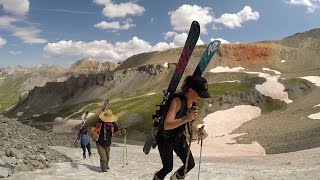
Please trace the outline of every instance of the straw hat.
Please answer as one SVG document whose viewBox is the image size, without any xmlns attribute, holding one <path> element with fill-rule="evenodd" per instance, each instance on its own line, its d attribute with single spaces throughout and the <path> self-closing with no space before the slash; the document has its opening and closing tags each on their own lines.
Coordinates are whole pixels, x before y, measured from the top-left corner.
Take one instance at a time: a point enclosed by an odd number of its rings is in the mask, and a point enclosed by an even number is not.
<svg viewBox="0 0 320 180">
<path fill-rule="evenodd" d="M 107 122 L 114 122 L 118 120 L 118 117 L 114 115 L 110 109 L 109 109 L 105 111 L 104 111 L 101 113 L 100 113 L 99 117 L 102 121 Z"/>
</svg>

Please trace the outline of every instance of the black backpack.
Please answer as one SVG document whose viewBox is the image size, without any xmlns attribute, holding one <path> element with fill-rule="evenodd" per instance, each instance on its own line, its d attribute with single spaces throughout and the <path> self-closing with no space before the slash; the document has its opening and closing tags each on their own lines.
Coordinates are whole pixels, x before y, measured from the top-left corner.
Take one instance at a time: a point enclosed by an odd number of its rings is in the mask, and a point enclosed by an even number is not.
<svg viewBox="0 0 320 180">
<path fill-rule="evenodd" d="M 185 128 L 185 124 L 178 127 L 172 130 L 164 130 L 164 121 L 166 117 L 163 115 L 162 121 L 159 126 L 158 138 L 160 136 L 164 138 L 171 138 L 182 135 L 183 133 Z M 185 112 L 188 108 L 187 107 L 187 101 L 186 97 L 182 94 L 181 93 L 178 93 L 174 94 L 172 99 L 171 100 L 171 101 L 175 98 L 177 97 L 180 98 L 181 102 L 181 107 L 179 111 L 178 112 L 175 117 L 178 118 L 182 117 Z M 169 108 L 171 104 L 171 102 L 170 101 Z"/>
</svg>

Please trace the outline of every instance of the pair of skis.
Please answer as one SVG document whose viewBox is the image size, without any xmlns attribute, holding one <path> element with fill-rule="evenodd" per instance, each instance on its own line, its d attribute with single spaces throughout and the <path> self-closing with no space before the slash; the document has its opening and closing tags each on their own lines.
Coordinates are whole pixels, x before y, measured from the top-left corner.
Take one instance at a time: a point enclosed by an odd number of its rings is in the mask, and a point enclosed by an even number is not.
<svg viewBox="0 0 320 180">
<path fill-rule="evenodd" d="M 200 26 L 197 21 L 193 21 L 186 41 L 182 52 L 174 73 L 167 90 L 164 94 L 163 100 L 159 108 L 153 116 L 152 114 L 153 123 L 153 127 L 147 136 L 143 149 L 144 154 L 149 154 L 151 147 L 155 148 L 157 145 L 157 136 L 160 128 L 163 124 L 167 113 L 169 108 L 170 102 L 172 99 L 177 87 L 184 72 L 186 67 L 200 34 Z M 201 76 L 207 66 L 211 60 L 213 56 L 220 46 L 221 42 L 216 40 L 209 44 L 202 56 L 199 63 L 194 71 L 193 76 Z"/>
</svg>

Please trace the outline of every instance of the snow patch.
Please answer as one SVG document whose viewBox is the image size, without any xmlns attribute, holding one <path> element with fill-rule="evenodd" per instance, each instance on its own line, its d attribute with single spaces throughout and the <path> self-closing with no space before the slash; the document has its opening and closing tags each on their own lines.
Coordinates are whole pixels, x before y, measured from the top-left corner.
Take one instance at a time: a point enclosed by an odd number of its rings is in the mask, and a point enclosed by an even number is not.
<svg viewBox="0 0 320 180">
<path fill-rule="evenodd" d="M 146 96 L 148 96 L 156 94 L 157 93 L 154 92 L 146 94 Z"/>
<path fill-rule="evenodd" d="M 310 119 L 319 119 L 320 121 L 320 112 L 317 113 L 313 114 L 312 114 L 308 116 Z"/>
<path fill-rule="evenodd" d="M 316 107 L 320 106 L 320 104 L 316 105 L 312 107 Z"/>
<path fill-rule="evenodd" d="M 281 73 L 281 72 L 274 70 L 272 70 L 268 68 L 263 68 L 264 71 L 271 71 L 278 75 L 282 74 Z"/>
<path fill-rule="evenodd" d="M 274 73 L 278 75 L 271 75 L 266 73 L 256 72 L 245 71 L 244 72 L 245 68 L 239 66 L 231 69 L 228 67 L 226 67 L 219 66 L 215 68 L 210 70 L 210 72 L 216 73 L 223 72 L 241 72 L 251 74 L 258 74 L 260 78 L 261 77 L 265 78 L 266 82 L 261 85 L 256 85 L 256 89 L 261 93 L 272 98 L 281 100 L 287 102 L 285 103 L 290 103 L 293 101 L 288 98 L 288 93 L 283 91 L 285 89 L 284 85 L 278 82 L 281 73 L 277 71 L 268 69 L 269 68 L 263 68 L 263 70 L 273 71 Z"/>
<path fill-rule="evenodd" d="M 242 105 L 240 106 L 236 106 L 230 109 L 225 110 L 217 111 L 206 116 L 203 120 L 208 127 L 212 127 L 209 132 L 215 136 L 219 136 L 226 135 L 243 124 L 245 122 L 253 119 L 260 116 L 261 114 L 261 109 L 258 107 L 247 105 Z"/>
<path fill-rule="evenodd" d="M 206 132 L 208 133 L 208 137 L 204 140 L 203 149 L 203 156 L 244 156 L 265 155 L 265 151 L 263 147 L 254 141 L 250 144 L 236 144 L 234 138 L 243 134 L 229 134 L 244 123 L 253 119 L 261 115 L 261 109 L 258 107 L 247 105 L 241 105 L 227 110 L 217 111 L 206 116 L 203 121 L 204 121 Z M 193 143 L 194 145 L 191 146 L 192 152 L 200 152 L 200 145 Z"/>
<path fill-rule="evenodd" d="M 24 112 L 17 112 L 17 117 L 21 116 L 21 114 L 22 116 Z"/>
<path fill-rule="evenodd" d="M 286 61 L 285 60 L 281 60 L 281 63 L 285 63 Z"/>
<path fill-rule="evenodd" d="M 316 86 L 320 87 L 320 77 L 318 76 L 306 76 L 304 77 L 299 77 L 301 78 L 309 81 L 315 84 Z"/>
<path fill-rule="evenodd" d="M 230 81 L 221 81 L 221 83 L 228 82 L 235 82 L 240 83 L 242 81 L 238 80 L 234 80 Z"/>
<path fill-rule="evenodd" d="M 287 103 L 289 103 L 294 102 L 288 98 L 288 93 L 283 90 L 285 89 L 284 85 L 278 82 L 280 75 L 272 76 L 268 74 L 264 73 L 259 73 L 259 77 L 262 77 L 266 79 L 266 80 L 267 81 L 260 85 L 256 85 L 255 89 L 256 88 L 261 94 L 274 98 L 272 99 L 278 99 L 283 101 Z"/>
<path fill-rule="evenodd" d="M 168 62 L 165 62 L 163 66 L 167 68 L 168 68 Z"/>
<path fill-rule="evenodd" d="M 60 122 L 64 119 L 62 117 L 56 117 L 54 121 Z"/>
<path fill-rule="evenodd" d="M 210 69 L 210 72 L 214 73 L 229 72 L 240 72 L 241 70 L 245 70 L 245 68 L 241 67 L 242 66 L 232 68 L 226 67 L 218 66 L 212 69 Z"/>
</svg>

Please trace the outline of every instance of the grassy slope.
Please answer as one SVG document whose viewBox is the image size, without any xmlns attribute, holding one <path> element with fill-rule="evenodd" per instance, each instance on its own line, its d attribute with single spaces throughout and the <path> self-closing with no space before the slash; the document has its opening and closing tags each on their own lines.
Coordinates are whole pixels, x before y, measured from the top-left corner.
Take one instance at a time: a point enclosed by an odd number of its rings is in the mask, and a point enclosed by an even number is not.
<svg viewBox="0 0 320 180">
<path fill-rule="evenodd" d="M 154 95 L 138 97 L 112 103 L 109 104 L 109 107 L 113 112 L 115 114 L 119 117 L 118 122 L 119 125 L 122 126 L 127 123 L 128 117 L 134 114 L 139 116 L 141 120 L 134 122 L 130 128 L 137 130 L 141 132 L 145 132 L 147 128 L 148 128 L 152 127 L 152 123 L 151 116 L 155 111 L 157 108 L 157 106 L 155 106 L 161 102 L 162 95 L 161 97 L 159 94 L 154 94 Z M 92 126 L 98 118 L 99 113 L 99 109 L 95 110 L 96 114 L 87 120 L 87 124 L 88 126 Z"/>
<path fill-rule="evenodd" d="M 19 89 L 19 87 L 29 78 L 26 74 L 26 76 L 16 78 L 16 79 L 7 78 L 1 85 L 0 88 L 0 100 L 1 98 L 0 105 L 0 113 L 2 113 L 6 111 L 6 109 L 16 104 L 19 100 L 19 99 L 21 92 Z"/>
<path fill-rule="evenodd" d="M 151 115 L 154 114 L 157 108 L 156 104 L 160 104 L 162 97 L 159 93 L 154 95 L 146 96 L 134 98 L 127 100 L 120 101 L 110 104 L 109 107 L 113 112 L 119 116 L 119 121 L 118 121 L 120 125 L 127 123 L 128 117 L 134 114 L 140 116 L 142 120 L 134 123 L 131 128 L 137 130 L 141 132 L 146 132 L 148 128 L 152 127 Z M 241 91 L 241 92 L 249 90 L 251 88 L 247 85 L 242 83 L 232 82 L 224 82 L 226 83 L 221 83 L 209 84 L 210 93 L 213 95 L 230 94 Z M 87 122 L 88 126 L 92 126 L 98 118 L 98 113 L 95 114 L 95 115 L 89 118 Z M 205 102 L 200 101 L 199 105 L 198 103 L 199 108 L 203 108 Z M 94 112 L 99 112 L 99 109 L 98 109 Z M 78 114 L 79 118 L 81 113 Z"/>
</svg>

